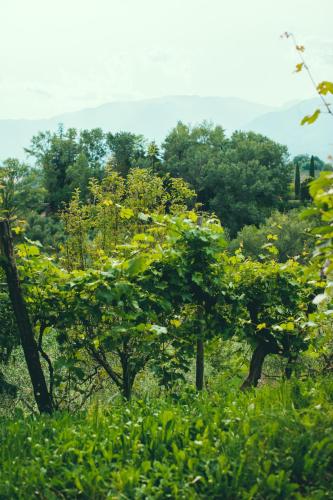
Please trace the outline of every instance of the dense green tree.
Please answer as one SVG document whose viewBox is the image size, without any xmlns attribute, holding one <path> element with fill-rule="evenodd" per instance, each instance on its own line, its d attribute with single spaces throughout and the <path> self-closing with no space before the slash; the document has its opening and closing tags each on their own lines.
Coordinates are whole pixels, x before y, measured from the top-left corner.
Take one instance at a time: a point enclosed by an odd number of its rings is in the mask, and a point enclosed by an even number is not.
<svg viewBox="0 0 333 500">
<path fill-rule="evenodd" d="M 77 156 L 73 164 L 68 166 L 66 173 L 67 181 L 70 194 L 76 189 L 80 189 L 82 199 L 86 199 L 88 193 L 89 179 L 94 177 L 94 169 L 92 169 L 87 157 L 85 153 L 81 151 Z M 69 200 L 63 200 L 65 202 Z"/>
<path fill-rule="evenodd" d="M 56 216 L 47 216 L 45 210 L 47 206 L 45 202 L 46 191 L 43 185 L 43 174 L 40 168 L 33 168 L 21 163 L 16 159 L 6 159 L 0 168 L 0 198 L 2 209 L 2 214 L 10 218 L 16 218 L 22 222 L 24 222 L 25 236 L 33 240 L 38 240 L 49 248 L 54 247 L 60 242 L 63 236 L 62 224 Z"/>
<path fill-rule="evenodd" d="M 154 269 L 148 281 L 144 275 L 143 279 L 152 293 L 162 294 L 172 306 L 176 317 L 177 331 L 175 338 L 183 365 L 186 358 L 188 363 L 193 357 L 193 352 L 196 351 L 196 390 L 202 390 L 204 386 L 204 347 L 207 341 L 217 336 L 225 338 L 229 336 L 232 329 L 230 318 L 233 314 L 237 315 L 239 297 L 235 298 L 230 277 L 227 273 L 228 261 L 224 254 L 225 244 L 224 232 L 217 218 L 205 220 L 194 213 L 187 213 L 184 218 L 174 218 L 169 221 L 169 231 L 167 235 L 168 248 L 164 250 L 163 258 L 154 262 Z"/>
<path fill-rule="evenodd" d="M 101 129 L 84 130 L 79 133 L 76 129 L 72 128 L 65 131 L 61 125 L 57 132 L 42 132 L 33 137 L 30 147 L 26 149 L 29 155 L 35 158 L 38 166 L 43 170 L 43 183 L 46 191 L 45 200 L 49 212 L 54 213 L 60 209 L 63 203 L 68 202 L 74 189 L 80 187 L 82 196 L 86 196 L 88 181 L 91 177 L 101 178 L 104 170 L 105 157 L 108 151 L 106 136 Z"/>
<path fill-rule="evenodd" d="M 210 169 L 214 170 L 222 162 L 223 154 L 228 142 L 223 129 L 219 126 L 213 126 L 212 124 L 205 122 L 198 126 L 192 128 L 188 125 L 178 122 L 177 126 L 172 130 L 166 138 L 163 144 L 163 151 L 164 169 L 176 177 L 181 177 L 191 184 L 198 194 L 199 201 L 207 203 L 211 197 L 211 192 L 207 190 L 207 184 L 206 179 Z"/>
<path fill-rule="evenodd" d="M 166 336 L 166 328 L 160 325 L 161 320 L 166 318 L 167 313 L 172 314 L 172 310 L 165 297 L 151 294 L 138 285 L 135 281 L 135 275 L 147 268 L 150 262 L 148 256 L 137 256 L 124 263 L 121 269 L 116 262 L 101 270 L 90 270 L 80 274 L 68 283 L 66 299 L 67 303 L 58 322 L 63 338 L 67 345 L 67 355 L 71 355 L 81 358 L 79 353 L 85 352 L 93 363 L 97 364 L 120 390 L 126 399 L 130 399 L 134 382 L 137 375 L 144 369 L 148 362 L 157 358 Z"/>
<path fill-rule="evenodd" d="M 222 164 L 208 175 L 211 189 L 216 191 L 209 202 L 209 207 L 221 218 L 222 222 L 229 230 L 231 235 L 235 235 L 239 229 L 245 225 L 252 224 L 258 225 L 264 221 L 274 209 L 281 209 L 285 207 L 290 196 L 289 189 L 292 174 L 292 170 L 287 161 L 287 149 L 265 137 L 256 133 L 235 132 L 231 138 Z"/>
<path fill-rule="evenodd" d="M 107 134 L 107 143 L 112 155 L 112 164 L 116 171 L 125 177 L 129 174 L 129 170 L 135 166 L 140 166 L 139 162 L 145 158 L 145 145 L 143 136 L 134 134 L 129 132 L 118 132 L 114 134 L 110 133 Z"/>
<path fill-rule="evenodd" d="M 308 313 L 315 308 L 311 303 L 314 287 L 307 284 L 303 269 L 294 260 L 282 265 L 273 261 L 262 263 L 250 261 L 246 261 L 240 264 L 238 273 L 234 276 L 239 288 L 239 294 L 242 294 L 242 301 L 248 320 L 241 319 L 243 324 L 242 335 L 254 346 L 248 376 L 243 384 L 242 389 L 257 385 L 261 377 L 263 363 L 268 354 L 277 354 L 286 358 L 290 366 L 301 352 L 309 346 L 308 325 Z"/>
<path fill-rule="evenodd" d="M 148 169 L 133 168 L 125 179 L 115 170 L 107 168 L 103 181 L 92 180 L 89 185 L 89 201 L 85 203 L 81 201 L 79 190 L 75 191 L 70 202 L 61 213 L 61 219 L 64 225 L 66 236 L 64 244 L 67 267 L 71 269 L 78 267 L 82 269 L 99 258 L 101 253 L 110 256 L 119 250 L 119 245 L 123 244 L 126 251 L 126 243 L 136 233 L 146 233 L 151 222 L 151 213 L 160 214 L 170 213 L 174 214 L 183 212 L 193 205 L 195 194 L 182 179 L 176 179 L 169 176 L 165 178 L 153 173 Z M 149 235 L 143 237 L 142 242 L 149 243 Z"/>
<path fill-rule="evenodd" d="M 292 173 L 292 169 L 287 160 L 287 149 L 265 137 L 256 133 L 235 132 L 229 140 L 225 136 L 223 129 L 206 123 L 192 128 L 180 122 L 170 133 L 164 143 L 164 168 L 173 175 L 182 177 L 194 187 L 198 195 L 198 201 L 203 203 L 204 208 L 215 212 L 233 236 L 240 228 L 247 224 L 260 224 L 275 209 L 284 208 L 290 196 L 289 189 Z"/>
<path fill-rule="evenodd" d="M 232 164 L 222 165 L 212 178 L 212 182 L 215 177 L 215 185 L 218 186 L 216 194 L 209 203 L 209 207 L 217 214 L 229 230 L 230 235 L 233 236 L 243 227 L 250 224 L 259 225 L 271 214 L 274 209 L 283 209 L 287 201 L 286 196 L 289 186 L 289 173 L 285 171 L 285 176 L 280 179 L 280 184 L 278 184 L 278 179 L 274 177 L 274 173 L 262 165 L 258 165 L 256 161 L 251 164 Z"/>
<path fill-rule="evenodd" d="M 152 141 L 152 142 L 148 144 L 146 158 L 147 156 L 147 163 L 148 167 L 152 169 L 152 171 L 156 171 L 155 172 L 159 170 L 161 166 L 161 161 L 159 148 L 155 141 Z"/>
<path fill-rule="evenodd" d="M 233 252 L 241 247 L 243 255 L 256 259 L 260 259 L 269 257 L 276 259 L 280 262 L 286 262 L 289 258 L 296 257 L 302 261 L 308 261 L 314 246 L 314 238 L 311 233 L 311 229 L 315 223 L 303 218 L 299 210 L 292 210 L 285 213 L 275 212 L 262 224 L 258 227 L 252 225 L 243 227 L 238 233 L 236 238 L 229 243 L 229 250 Z M 277 250 L 277 254 L 270 254 L 267 246 L 272 242 Z"/>
<path fill-rule="evenodd" d="M 84 156 L 90 168 L 90 176 L 93 176 L 99 179 L 103 176 L 103 169 L 106 156 L 109 152 L 109 147 L 107 143 L 107 135 L 99 128 L 89 130 L 85 129 L 80 131 L 79 142 L 79 146 L 80 154 Z"/>
<path fill-rule="evenodd" d="M 30 208 L 31 201 L 31 197 L 35 200 L 36 195 L 38 200 L 38 187 L 34 183 L 33 172 L 30 173 L 28 166 L 22 163 L 18 160 L 14 158 L 7 158 L 0 167 L 0 208 L 2 212 L 1 215 L 9 218 L 15 215 L 21 214 Z"/>
<path fill-rule="evenodd" d="M 23 291 L 18 266 L 17 266 L 12 234 L 9 220 L 5 218 L 0 218 L 0 265 L 3 269 L 6 280 L 10 302 L 13 311 L 26 364 L 29 374 L 34 393 L 35 401 L 41 413 L 51 413 L 53 408 L 52 396 L 49 391 L 41 362 L 38 345 L 35 337 L 34 326 L 32 323 L 27 304 Z"/>
<path fill-rule="evenodd" d="M 302 154 L 295 156 L 291 162 L 295 165 L 299 165 L 300 170 L 303 171 L 309 171 L 310 162 L 312 157 L 315 165 L 315 168 L 317 171 L 326 170 L 327 166 L 323 160 L 322 160 L 317 156 L 313 155 L 311 156 L 307 154 Z"/>
<path fill-rule="evenodd" d="M 74 164 L 79 150 L 77 140 L 77 131 L 74 129 L 70 129 L 66 132 L 61 128 L 56 132 L 51 134 L 50 132 L 40 133 L 32 139 L 30 148 L 26 151 L 30 154 L 34 156 L 43 170 L 44 184 L 46 191 L 46 202 L 50 211 L 55 213 L 61 206 L 62 202 L 69 200 L 71 192 L 67 172 L 69 167 Z"/>
</svg>

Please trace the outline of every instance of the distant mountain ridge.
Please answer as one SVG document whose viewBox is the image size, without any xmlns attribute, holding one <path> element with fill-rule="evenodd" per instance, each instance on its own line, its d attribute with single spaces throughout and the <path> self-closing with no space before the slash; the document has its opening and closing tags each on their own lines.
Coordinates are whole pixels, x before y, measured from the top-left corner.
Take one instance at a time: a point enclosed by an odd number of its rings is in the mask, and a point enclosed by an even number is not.
<svg viewBox="0 0 333 500">
<path fill-rule="evenodd" d="M 283 107 L 280 109 L 269 112 L 255 118 L 245 125 L 244 129 L 253 131 L 267 135 L 276 141 L 287 145 L 292 156 L 303 153 L 307 153 L 319 156 L 326 162 L 329 155 L 333 155 L 333 117 L 326 113 L 322 113 L 316 122 L 310 125 L 300 125 L 302 118 L 307 115 L 312 115 L 317 108 L 322 108 L 322 103 L 318 98 L 298 102 L 288 107 Z"/>
<path fill-rule="evenodd" d="M 60 122 L 66 127 L 75 127 L 79 129 L 100 127 L 104 130 L 113 132 L 124 130 L 143 135 L 149 139 L 161 143 L 167 134 L 176 124 L 180 120 L 186 123 L 196 124 L 205 120 L 220 124 L 230 135 L 235 129 L 252 130 L 262 133 L 288 146 L 292 154 L 305 153 L 316 154 L 324 158 L 329 152 L 330 144 L 327 140 L 333 124 L 329 127 L 327 121 L 322 118 L 312 127 L 298 127 L 301 117 L 315 109 L 317 105 L 313 100 L 297 103 L 289 107 L 275 108 L 232 97 L 169 96 L 160 98 L 107 103 L 97 107 L 84 109 L 80 111 L 62 114 L 49 119 L 35 120 L 0 120 L 0 159 L 11 157 L 24 158 L 24 147 L 28 147 L 32 136 L 39 131 L 55 130 Z"/>
</svg>

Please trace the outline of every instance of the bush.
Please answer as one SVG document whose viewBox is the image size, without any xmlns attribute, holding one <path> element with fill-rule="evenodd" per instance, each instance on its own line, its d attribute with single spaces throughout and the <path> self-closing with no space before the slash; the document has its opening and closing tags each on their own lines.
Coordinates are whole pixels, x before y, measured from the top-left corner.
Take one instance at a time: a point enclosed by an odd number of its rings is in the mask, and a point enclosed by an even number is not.
<svg viewBox="0 0 333 500">
<path fill-rule="evenodd" d="M 242 244 L 242 252 L 246 257 L 250 257 L 256 259 L 261 255 L 265 253 L 263 246 L 272 238 L 275 245 L 278 251 L 277 257 L 280 262 L 284 262 L 292 257 L 299 256 L 301 261 L 307 260 L 314 247 L 314 239 L 310 232 L 311 227 L 315 226 L 315 221 L 311 222 L 302 218 L 300 210 L 291 210 L 290 212 L 282 213 L 276 212 L 270 217 L 259 228 L 255 226 L 246 226 L 238 233 L 236 238 L 229 243 L 229 252 L 234 252 Z M 273 254 L 271 258 L 277 258 Z"/>
</svg>

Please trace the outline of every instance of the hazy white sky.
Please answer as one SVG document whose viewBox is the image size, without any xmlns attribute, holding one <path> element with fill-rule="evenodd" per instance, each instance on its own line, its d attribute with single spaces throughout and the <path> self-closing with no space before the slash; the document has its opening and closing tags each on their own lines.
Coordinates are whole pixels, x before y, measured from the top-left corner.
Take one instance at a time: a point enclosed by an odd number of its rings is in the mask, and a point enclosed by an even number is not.
<svg viewBox="0 0 333 500">
<path fill-rule="evenodd" d="M 300 43 L 305 44 L 307 59 L 317 79 L 333 79 L 333 0 L 200 0 L 0 0 L 0 118 L 38 118 L 98 105 L 110 101 L 184 94 L 234 96 L 268 104 L 277 105 L 296 99 L 313 96 L 313 90 L 305 74 L 293 74 L 293 69 L 298 60 L 290 42 L 280 39 L 280 34 L 286 30 L 294 32 Z"/>
</svg>

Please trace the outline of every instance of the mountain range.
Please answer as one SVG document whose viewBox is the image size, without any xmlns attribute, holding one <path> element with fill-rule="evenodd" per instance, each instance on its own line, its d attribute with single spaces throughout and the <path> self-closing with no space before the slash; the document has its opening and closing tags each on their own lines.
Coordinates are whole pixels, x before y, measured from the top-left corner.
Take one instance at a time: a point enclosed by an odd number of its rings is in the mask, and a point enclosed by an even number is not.
<svg viewBox="0 0 333 500">
<path fill-rule="evenodd" d="M 306 153 L 316 155 L 325 160 L 329 154 L 333 152 L 333 121 L 331 116 L 323 115 L 312 125 L 300 126 L 300 121 L 304 115 L 312 113 L 319 105 L 318 99 L 295 102 L 280 108 L 275 108 L 232 97 L 171 96 L 159 98 L 134 101 L 111 102 L 97 107 L 59 115 L 49 119 L 33 120 L 0 120 L 0 159 L 11 157 L 25 158 L 24 147 L 28 147 L 32 136 L 39 131 L 55 130 L 61 122 L 66 127 L 73 127 L 83 129 L 99 127 L 106 131 L 116 132 L 122 130 L 144 135 L 148 139 L 161 143 L 167 134 L 176 124 L 180 120 L 186 123 L 196 124 L 206 120 L 223 126 L 229 134 L 236 130 L 252 130 L 265 135 L 287 146 L 291 155 Z"/>
</svg>

